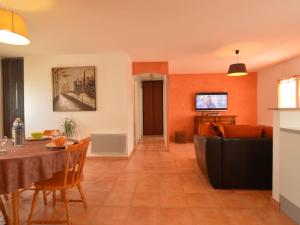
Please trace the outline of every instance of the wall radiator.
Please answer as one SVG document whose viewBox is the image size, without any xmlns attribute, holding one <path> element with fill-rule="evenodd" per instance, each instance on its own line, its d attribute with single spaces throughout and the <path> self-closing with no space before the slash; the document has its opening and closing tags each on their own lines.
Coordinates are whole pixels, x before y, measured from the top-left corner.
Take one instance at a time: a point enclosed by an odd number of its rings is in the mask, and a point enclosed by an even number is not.
<svg viewBox="0 0 300 225">
<path fill-rule="evenodd" d="M 91 144 L 91 155 L 108 156 L 127 156 L 127 135 L 125 134 L 91 134 L 92 143 Z"/>
</svg>

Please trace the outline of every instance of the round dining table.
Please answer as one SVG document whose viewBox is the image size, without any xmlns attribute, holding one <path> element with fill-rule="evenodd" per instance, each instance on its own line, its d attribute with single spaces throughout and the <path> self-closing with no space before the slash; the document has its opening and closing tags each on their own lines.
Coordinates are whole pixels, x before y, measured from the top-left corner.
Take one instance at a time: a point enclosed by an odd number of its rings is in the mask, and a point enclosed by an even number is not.
<svg viewBox="0 0 300 225">
<path fill-rule="evenodd" d="M 20 190 L 31 188 L 35 182 L 45 180 L 51 178 L 56 173 L 65 170 L 66 155 L 64 149 L 60 150 L 49 150 L 45 145 L 50 141 L 26 141 L 22 147 L 14 147 L 12 142 L 8 141 L 4 147 L 6 151 L 0 153 L 0 194 L 12 194 L 13 224 L 15 225 L 19 225 L 19 196 Z"/>
</svg>

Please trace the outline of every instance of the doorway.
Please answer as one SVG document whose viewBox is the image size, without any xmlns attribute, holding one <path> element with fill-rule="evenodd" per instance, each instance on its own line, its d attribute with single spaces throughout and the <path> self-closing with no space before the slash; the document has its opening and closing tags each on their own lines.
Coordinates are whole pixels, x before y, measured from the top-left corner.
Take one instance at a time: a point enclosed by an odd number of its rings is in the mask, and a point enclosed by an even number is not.
<svg viewBox="0 0 300 225">
<path fill-rule="evenodd" d="M 163 81 L 161 80 L 156 80 L 152 81 L 142 81 L 143 103 L 143 135 L 163 135 Z"/>
</svg>

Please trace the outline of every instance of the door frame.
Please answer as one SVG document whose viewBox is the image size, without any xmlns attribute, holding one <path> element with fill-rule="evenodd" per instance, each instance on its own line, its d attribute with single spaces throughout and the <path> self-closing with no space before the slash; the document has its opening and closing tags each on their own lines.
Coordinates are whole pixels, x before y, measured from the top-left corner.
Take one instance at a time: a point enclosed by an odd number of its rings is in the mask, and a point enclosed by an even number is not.
<svg viewBox="0 0 300 225">
<path fill-rule="evenodd" d="M 151 73 L 145 73 L 143 74 L 139 74 L 134 76 L 134 138 L 135 144 L 136 144 L 140 141 L 143 136 L 143 96 L 142 83 L 143 81 L 147 81 L 162 80 L 163 82 L 163 135 L 166 146 L 168 145 L 167 118 L 167 76 L 163 74 Z"/>
</svg>

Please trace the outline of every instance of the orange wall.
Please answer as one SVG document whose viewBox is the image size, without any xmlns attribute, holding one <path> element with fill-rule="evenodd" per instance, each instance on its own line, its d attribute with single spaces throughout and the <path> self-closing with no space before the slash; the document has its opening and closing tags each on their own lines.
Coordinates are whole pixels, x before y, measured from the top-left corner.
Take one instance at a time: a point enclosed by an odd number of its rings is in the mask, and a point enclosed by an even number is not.
<svg viewBox="0 0 300 225">
<path fill-rule="evenodd" d="M 249 73 L 249 75 L 242 77 L 229 77 L 225 74 L 191 74 L 169 75 L 169 116 L 168 123 L 171 141 L 174 141 L 174 132 L 178 130 L 183 130 L 187 132 L 189 141 L 192 141 L 194 127 L 193 116 L 202 114 L 199 112 L 195 112 L 195 93 L 200 92 L 228 92 L 228 112 L 220 112 L 223 114 L 237 115 L 237 124 L 251 124 L 255 125 L 257 122 L 257 73 Z"/>
<path fill-rule="evenodd" d="M 132 71 L 133 75 L 136 75 L 146 73 L 155 73 L 167 75 L 168 73 L 168 62 L 133 62 L 132 65 Z"/>
</svg>

